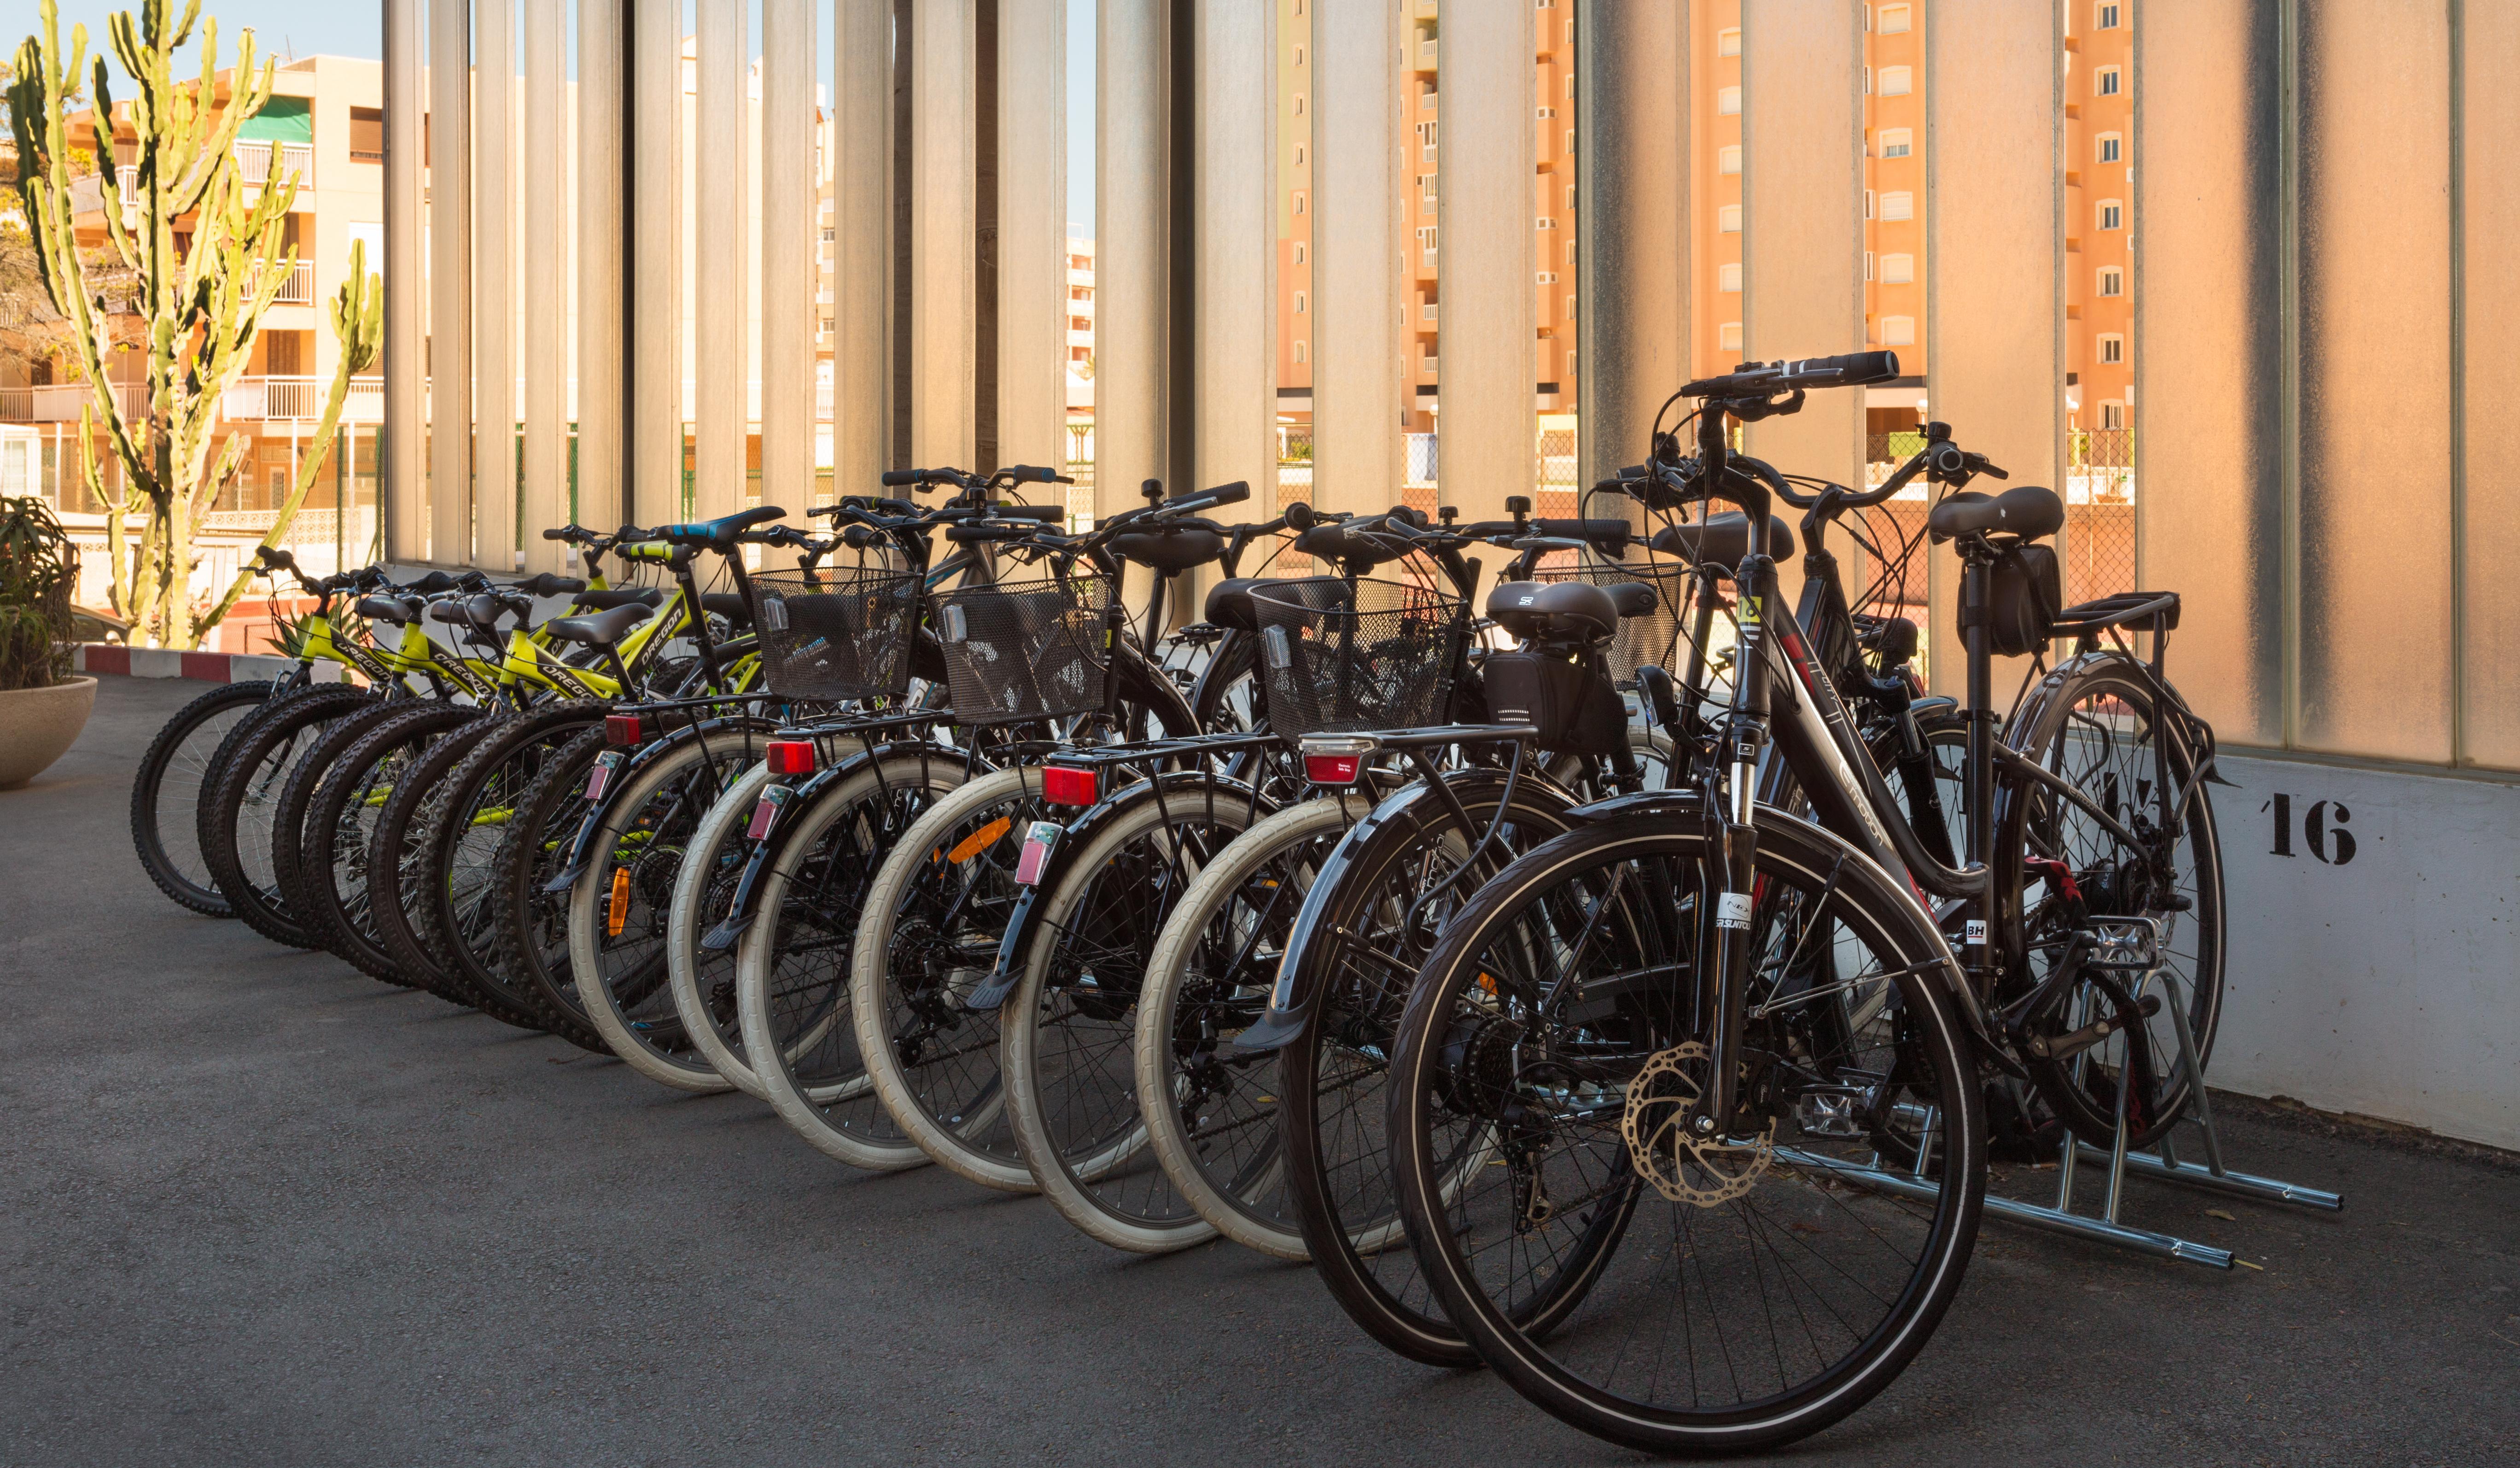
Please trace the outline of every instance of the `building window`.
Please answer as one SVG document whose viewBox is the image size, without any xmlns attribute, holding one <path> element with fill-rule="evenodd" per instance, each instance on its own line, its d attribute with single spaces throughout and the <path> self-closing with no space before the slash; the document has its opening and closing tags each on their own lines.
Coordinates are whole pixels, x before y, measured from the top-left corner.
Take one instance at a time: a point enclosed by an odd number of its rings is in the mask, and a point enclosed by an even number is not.
<svg viewBox="0 0 2520 1468">
<path fill-rule="evenodd" d="M 349 146 L 352 161 L 382 162 L 383 159 L 383 115 L 382 110 L 354 107 L 350 111 Z"/>
<path fill-rule="evenodd" d="M 1422 121 L 1416 125 L 1421 148 L 1421 161 L 1435 161 L 1437 154 L 1437 121 Z"/>
<path fill-rule="evenodd" d="M 2094 73 L 2094 95 L 2102 97 L 2119 96 L 2121 88 L 2121 72 L 2118 67 L 2099 68 Z"/>
<path fill-rule="evenodd" d="M 1875 217 L 1875 196 L 1874 191 L 1868 189 L 1864 192 L 1864 217 L 1868 220 Z"/>
<path fill-rule="evenodd" d="M 1738 115 L 1742 110 L 1742 89 L 1736 85 L 1718 89 L 1718 114 L 1726 115 Z"/>
<path fill-rule="evenodd" d="M 1438 229 L 1434 226 L 1425 226 L 1418 229 L 1417 233 L 1420 247 L 1422 263 L 1431 267 L 1436 263 L 1438 252 Z"/>
<path fill-rule="evenodd" d="M 2105 231 L 2122 228 L 2123 213 L 2121 201 L 2106 200 L 2099 203 L 2096 211 L 2096 224 L 2098 229 Z"/>
<path fill-rule="evenodd" d="M 1544 271 L 1536 273 L 1536 284 L 1546 286 L 1557 283 L 1558 277 L 1556 273 Z"/>
<path fill-rule="evenodd" d="M 1743 151 L 1739 145 L 1728 145 L 1719 149 L 1719 172 L 1723 174 L 1736 175 L 1742 172 Z"/>
<path fill-rule="evenodd" d="M 1880 72 L 1879 82 L 1880 96 L 1898 96 L 1909 95 L 1912 89 L 1912 69 L 1906 66 L 1884 67 Z"/>
<path fill-rule="evenodd" d="M 1306 48 L 1300 44 L 1293 48 L 1293 64 L 1298 67 L 1304 66 L 1306 58 L 1305 54 Z"/>
<path fill-rule="evenodd" d="M 1915 327 L 1914 318 L 1910 316 L 1889 316 L 1882 319 L 1882 342 L 1888 345 L 1913 345 L 1915 339 Z"/>
<path fill-rule="evenodd" d="M 1434 205 L 1437 201 L 1437 175 L 1430 173 L 1417 176 L 1422 198 L 1427 205 Z"/>
<path fill-rule="evenodd" d="M 1881 261 L 1881 280 L 1887 284 L 1904 284 L 1912 283 L 1914 276 L 1914 257 L 1912 253 L 1900 252 L 1883 255 Z"/>
<path fill-rule="evenodd" d="M 1307 312 L 1308 306 L 1307 293 L 1299 291 L 1293 294 L 1293 311 L 1297 314 L 1303 314 Z"/>
<path fill-rule="evenodd" d="M 1719 349 L 1730 352 L 1737 352 L 1743 349 L 1743 332 L 1742 323 L 1736 321 L 1722 323 L 1719 328 Z"/>
<path fill-rule="evenodd" d="M 2102 3 L 2095 6 L 2095 28 L 2100 29 L 2118 28 L 2120 23 L 2121 6 L 2117 3 Z"/>
<path fill-rule="evenodd" d="M 2124 403 L 2116 400 L 2104 400 L 2098 405 L 2099 421 L 2097 427 L 2103 430 L 2122 430 L 2126 427 Z"/>
<path fill-rule="evenodd" d="M 1563 310 L 1564 320 L 1573 321 L 1578 318 L 1578 298 L 1575 295 L 1571 294 L 1565 298 Z M 1570 362 L 1572 360 L 1570 351 Z"/>
<path fill-rule="evenodd" d="M 1306 112 L 1306 96 L 1300 92 L 1293 95 L 1293 110 L 1296 115 L 1303 115 Z"/>
<path fill-rule="evenodd" d="M 1720 30 L 1717 37 L 1717 55 L 1725 57 L 1735 57 L 1741 54 L 1741 30 L 1735 27 Z"/>
<path fill-rule="evenodd" d="M 1722 264 L 1719 268 L 1719 290 L 1729 293 L 1739 293 L 1743 288 L 1743 264 L 1735 262 Z"/>
<path fill-rule="evenodd" d="M 1293 362 L 1300 364 L 1308 362 L 1308 341 L 1299 339 L 1293 342 Z"/>
<path fill-rule="evenodd" d="M 1913 194 L 1908 191 L 1892 191 L 1881 194 L 1881 218 L 1886 221 L 1906 220 L 1913 217 Z"/>
<path fill-rule="evenodd" d="M 1885 160 L 1911 157 L 1912 152 L 1912 130 L 1906 128 L 1884 129 L 1879 135 L 1880 157 Z"/>
<path fill-rule="evenodd" d="M 1538 216 L 1535 221 L 1535 228 L 1544 231 L 1555 229 L 1555 222 L 1552 216 Z"/>
<path fill-rule="evenodd" d="M 1293 245 L 1292 257 L 1293 263 L 1301 265 L 1307 262 L 1307 246 L 1301 242 L 1297 242 Z"/>
<path fill-rule="evenodd" d="M 2116 334 L 2105 334 L 2096 339 L 2098 361 L 2105 365 L 2123 364 L 2124 359 L 2124 337 Z"/>
<path fill-rule="evenodd" d="M 1292 194 L 1292 206 L 1294 214 L 1300 216 L 1306 214 L 1306 192 L 1298 190 Z"/>
<path fill-rule="evenodd" d="M 836 239 L 836 228 L 832 226 L 823 226 L 820 232 L 820 238 L 823 243 L 834 243 Z"/>
<path fill-rule="evenodd" d="M 1719 207 L 1719 232 L 1737 233 L 1741 231 L 1743 226 L 1743 210 L 1740 205 L 1727 205 Z"/>
<path fill-rule="evenodd" d="M 1865 253 L 1865 279 L 1868 282 L 1875 280 L 1875 253 L 1868 250 Z"/>
<path fill-rule="evenodd" d="M 1541 106 L 1536 109 L 1535 117 L 1541 119 L 1552 119 L 1557 115 L 1552 107 Z"/>
<path fill-rule="evenodd" d="M 2100 269 L 2097 274 L 2097 295 L 2104 298 L 2117 298 L 2124 294 L 2124 280 L 2123 271 L 2119 266 Z"/>
<path fill-rule="evenodd" d="M 2122 161 L 2122 136 L 2116 133 L 2103 133 L 2096 138 L 2096 161 L 2103 164 L 2113 164 Z"/>
<path fill-rule="evenodd" d="M 1306 145 L 1299 143 L 1294 146 L 1293 161 L 1298 166 L 1306 165 L 1307 161 L 1307 150 Z"/>
<path fill-rule="evenodd" d="M 1886 34 L 1908 32 L 1912 25 L 1912 10 L 1909 4 L 1881 5 L 1876 12 L 1875 26 L 1878 32 Z"/>
</svg>

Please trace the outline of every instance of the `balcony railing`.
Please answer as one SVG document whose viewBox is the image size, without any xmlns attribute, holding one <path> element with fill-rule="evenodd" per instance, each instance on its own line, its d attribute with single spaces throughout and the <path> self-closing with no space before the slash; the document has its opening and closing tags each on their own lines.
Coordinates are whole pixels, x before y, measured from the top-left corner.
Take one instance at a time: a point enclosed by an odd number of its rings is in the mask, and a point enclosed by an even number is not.
<svg viewBox="0 0 2520 1468">
<path fill-rule="evenodd" d="M 299 260 L 292 263 L 274 299 L 279 304 L 312 304 L 315 298 L 314 267 L 311 261 Z M 270 261 L 256 262 L 264 268 L 277 268 Z"/>
<path fill-rule="evenodd" d="M 293 172 L 300 187 L 313 187 L 313 150 L 311 144 L 295 144 L 249 140 L 237 143 L 233 151 L 240 166 L 242 181 L 250 186 L 260 186 L 273 181 L 275 174 L 284 179 Z"/>
<path fill-rule="evenodd" d="M 90 387 L 82 382 L 0 390 L 0 421 L 23 423 L 77 422 L 82 407 L 94 401 Z M 140 384 L 116 384 L 113 388 L 115 401 L 126 418 L 135 420 L 147 415 L 147 388 Z"/>
<path fill-rule="evenodd" d="M 313 422 L 321 418 L 330 381 L 309 376 L 262 376 L 242 378 L 223 395 L 222 411 L 229 420 L 247 422 Z M 342 412 L 343 423 L 372 423 L 383 421 L 382 378 L 375 376 L 353 377 Z"/>
</svg>

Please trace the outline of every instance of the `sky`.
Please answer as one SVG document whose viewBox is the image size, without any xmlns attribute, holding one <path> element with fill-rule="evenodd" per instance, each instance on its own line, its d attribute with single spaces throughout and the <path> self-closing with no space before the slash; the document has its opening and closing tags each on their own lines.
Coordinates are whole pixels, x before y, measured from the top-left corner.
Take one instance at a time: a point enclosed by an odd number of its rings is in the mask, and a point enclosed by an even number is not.
<svg viewBox="0 0 2520 1468">
<path fill-rule="evenodd" d="M 253 26 L 259 50 L 283 57 L 328 54 L 375 59 L 382 56 L 382 6 L 375 0 L 205 0 L 203 12 L 218 17 L 222 59 L 234 57 L 238 29 Z M 1070 0 L 1068 60 L 1069 218 L 1072 229 L 1089 238 L 1094 232 L 1095 168 L 1094 75 L 1097 0 Z M 117 10 L 137 10 L 136 0 L 59 0 L 63 40 L 67 48 L 71 25 L 84 23 L 89 28 L 92 48 L 106 46 L 106 18 Z M 11 20 L 0 23 L 0 45 L 13 53 L 18 36 L 33 29 L 36 15 L 31 0 L 10 0 Z M 825 44 L 822 69 L 827 87 L 832 77 L 829 49 Z M 757 47 L 759 31 L 756 14 L 752 35 Z"/>
</svg>

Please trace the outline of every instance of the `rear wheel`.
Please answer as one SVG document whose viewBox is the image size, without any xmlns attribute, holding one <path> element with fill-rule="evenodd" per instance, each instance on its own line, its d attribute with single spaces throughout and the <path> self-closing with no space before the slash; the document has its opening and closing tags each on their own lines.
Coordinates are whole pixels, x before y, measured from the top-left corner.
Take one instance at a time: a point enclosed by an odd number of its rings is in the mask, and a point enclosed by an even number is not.
<svg viewBox="0 0 2520 1468">
<path fill-rule="evenodd" d="M 666 936 L 668 978 L 675 1007 L 686 1032 L 715 1071 L 737 1088 L 758 1099 L 768 1098 L 742 1050 L 742 1028 L 736 997 L 737 945 L 704 949 L 700 942 L 728 914 L 752 848 L 745 835 L 762 792 L 773 776 L 767 764 L 756 764 L 737 778 L 703 818 L 694 837 L 672 896 Z"/>
<path fill-rule="evenodd" d="M 1731 1119 L 1708 1115 L 1710 1027 L 1700 1019 L 1708 879 L 1720 860 L 1695 821 L 1663 813 L 1603 820 L 1536 849 L 1488 884 L 1444 931 L 1418 976 L 1397 1031 L 1388 1114 L 1401 1208 L 1431 1291 L 1485 1361 L 1533 1402 L 1592 1434 L 1645 1451 L 1706 1453 L 1776 1447 L 1837 1422 L 1894 1380 L 1921 1348 L 1958 1291 L 1975 1235 L 1986 1184 L 1983 1120 L 1969 1045 L 1949 991 L 1963 980 L 1926 912 L 1848 846 L 1802 822 L 1769 812 L 1758 821 L 1750 965 Z M 1882 1170 L 1872 1135 L 1887 1126 L 1923 1140 L 1925 1163 L 1907 1174 Z M 1814 983 L 1813 954 L 1827 955 L 1826 983 Z"/>
<path fill-rule="evenodd" d="M 149 878 L 173 901 L 203 916 L 235 917 L 235 907 L 219 890 L 202 854 L 200 833 L 201 805 L 216 775 L 213 757 L 229 735 L 272 700 L 282 686 L 271 679 L 216 686 L 194 699 L 166 722 L 144 755 L 133 783 L 130 822 L 136 851 Z"/>
<path fill-rule="evenodd" d="M 301 828 L 300 884 L 308 897 L 309 928 L 320 935 L 326 947 L 372 977 L 405 986 L 418 986 L 418 977 L 406 973 L 385 948 L 370 904 L 381 891 L 390 902 L 393 889 L 389 873 L 382 888 L 371 881 L 380 817 L 405 774 L 436 741 L 483 716 L 481 711 L 468 706 L 430 703 L 397 709 L 354 741 L 333 764 L 310 799 Z"/>
<path fill-rule="evenodd" d="M 362 688 L 332 685 L 306 691 L 267 710 L 233 740 L 210 805 L 203 810 L 202 852 L 217 887 L 231 900 L 239 917 L 262 936 L 293 948 L 321 946 L 299 915 L 290 911 L 280 889 L 273 854 L 276 842 L 296 843 L 300 833 L 276 826 L 283 791 L 297 760 L 321 742 L 330 725 L 373 705 L 376 696 Z"/>
<path fill-rule="evenodd" d="M 430 886 L 445 882 L 423 839 L 435 810 L 451 796 L 450 775 L 474 749 L 514 715 L 496 711 L 449 730 L 399 770 L 394 789 L 380 810 L 368 865 L 369 915 L 385 951 L 416 986 L 458 1005 L 478 1007 L 482 998 L 469 981 L 433 954 L 423 936 Z"/>
<path fill-rule="evenodd" d="M 548 891 L 570 857 L 590 804 L 583 799 L 590 772 L 608 746 L 604 729 L 587 730 L 553 755 L 519 800 L 517 817 L 504 834 L 493 862 L 493 918 L 501 969 L 513 993 L 534 1006 L 545 1029 L 593 1053 L 611 1053 L 583 1010 L 569 968 L 568 910 L 570 890 Z"/>
</svg>

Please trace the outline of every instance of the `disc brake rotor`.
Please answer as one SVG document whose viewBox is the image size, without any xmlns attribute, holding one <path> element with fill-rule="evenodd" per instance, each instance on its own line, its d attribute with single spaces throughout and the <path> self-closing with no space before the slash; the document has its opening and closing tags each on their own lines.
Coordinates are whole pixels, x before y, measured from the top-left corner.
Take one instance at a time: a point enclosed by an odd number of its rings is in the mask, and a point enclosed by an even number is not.
<svg viewBox="0 0 2520 1468">
<path fill-rule="evenodd" d="M 1715 1207 L 1748 1193 L 1774 1161 L 1773 1120 L 1768 1129 L 1749 1141 L 1696 1137 L 1687 1124 L 1703 1093 L 1709 1051 L 1702 1042 L 1690 1041 L 1654 1053 L 1630 1081 L 1621 1130 L 1636 1170 L 1666 1199 L 1702 1208 Z"/>
</svg>

